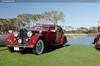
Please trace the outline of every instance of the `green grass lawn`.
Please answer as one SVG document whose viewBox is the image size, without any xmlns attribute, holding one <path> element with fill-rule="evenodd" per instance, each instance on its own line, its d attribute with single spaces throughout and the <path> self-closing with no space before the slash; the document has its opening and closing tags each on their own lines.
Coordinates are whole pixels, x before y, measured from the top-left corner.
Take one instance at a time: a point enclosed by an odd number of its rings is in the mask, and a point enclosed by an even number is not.
<svg viewBox="0 0 100 66">
<path fill-rule="evenodd" d="M 6 47 L 0 47 L 0 66 L 100 66 L 100 51 L 96 50 L 93 46 L 88 46 L 78 45 L 74 45 L 72 46 L 68 46 L 57 49 L 54 50 L 47 53 L 45 53 L 41 55 L 29 54 L 30 53 L 25 54 L 21 54 L 17 52 L 11 53 L 8 51 Z"/>
</svg>

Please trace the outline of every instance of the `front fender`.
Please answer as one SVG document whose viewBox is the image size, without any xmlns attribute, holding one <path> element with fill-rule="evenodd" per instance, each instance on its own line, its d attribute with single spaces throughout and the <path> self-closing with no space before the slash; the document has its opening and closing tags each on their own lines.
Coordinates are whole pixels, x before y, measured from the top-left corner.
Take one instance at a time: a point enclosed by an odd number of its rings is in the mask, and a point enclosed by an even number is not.
<svg viewBox="0 0 100 66">
<path fill-rule="evenodd" d="M 28 41 L 28 45 L 35 46 L 36 44 L 36 43 L 41 36 L 42 35 L 36 34 L 35 35 L 31 37 L 32 38 Z"/>
<path fill-rule="evenodd" d="M 4 43 L 5 45 L 10 44 L 18 44 L 18 43 L 15 39 L 13 35 L 14 34 L 9 34 L 5 40 L 4 39 Z"/>
</svg>

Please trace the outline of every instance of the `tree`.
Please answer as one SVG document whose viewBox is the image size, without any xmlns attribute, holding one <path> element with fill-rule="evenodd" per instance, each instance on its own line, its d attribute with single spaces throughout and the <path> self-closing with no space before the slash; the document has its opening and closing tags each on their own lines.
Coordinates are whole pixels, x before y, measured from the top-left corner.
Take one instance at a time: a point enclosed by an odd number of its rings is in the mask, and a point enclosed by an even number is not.
<svg viewBox="0 0 100 66">
<path fill-rule="evenodd" d="M 0 31 L 3 32 L 7 32 L 9 30 L 16 30 L 17 26 L 16 28 L 16 21 L 17 23 L 16 18 L 10 18 L 6 19 L 0 18 Z"/>
<path fill-rule="evenodd" d="M 46 12 L 42 15 L 44 15 L 44 19 L 48 20 L 54 23 L 55 24 L 56 24 L 60 21 L 63 21 L 64 19 L 64 15 L 62 11 L 58 12 L 59 11 L 49 11 L 51 12 Z"/>
<path fill-rule="evenodd" d="M 8 20 L 8 25 L 10 31 L 10 29 L 13 30 L 17 30 L 17 25 L 16 27 L 17 21 L 17 19 L 15 18 L 8 18 L 10 19 L 6 19 Z"/>
<path fill-rule="evenodd" d="M 58 24 L 56 23 L 60 22 L 64 20 L 64 15 L 62 11 L 47 11 L 49 12 L 45 12 L 40 14 L 20 14 L 15 18 L 7 18 L 9 19 L 0 18 L 0 31 L 4 31 L 13 30 L 17 30 L 21 27 L 19 26 L 23 26 L 21 25 L 24 24 L 28 25 L 29 28 L 31 24 L 32 26 L 32 22 L 34 24 L 36 22 L 40 24 L 42 24 L 42 22 L 46 23 L 53 22 L 54 24 Z"/>
<path fill-rule="evenodd" d="M 7 19 L 0 18 L 0 31 L 5 31 L 7 26 L 7 21 L 8 23 Z"/>
<path fill-rule="evenodd" d="M 33 15 L 31 14 L 21 14 L 17 16 L 18 24 L 19 27 L 22 23 L 23 24 L 30 25 L 30 23 L 33 19 Z"/>
<path fill-rule="evenodd" d="M 37 21 L 41 19 L 42 18 L 44 17 L 40 14 L 21 14 L 17 16 L 19 26 L 21 24 L 27 24 L 29 26 L 32 24 L 30 23 L 34 23 L 32 22 Z"/>
</svg>

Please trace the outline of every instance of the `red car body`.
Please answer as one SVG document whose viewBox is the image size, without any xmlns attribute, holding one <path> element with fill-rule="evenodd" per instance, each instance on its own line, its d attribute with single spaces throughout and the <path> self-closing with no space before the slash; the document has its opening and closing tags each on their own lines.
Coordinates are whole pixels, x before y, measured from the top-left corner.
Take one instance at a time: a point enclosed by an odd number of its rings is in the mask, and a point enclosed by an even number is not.
<svg viewBox="0 0 100 66">
<path fill-rule="evenodd" d="M 32 27 L 34 28 L 28 29 L 27 28 L 26 35 L 23 35 L 23 33 L 21 37 L 20 33 L 21 35 L 21 31 L 20 30 L 17 37 L 15 37 L 13 32 L 11 33 L 9 33 L 9 34 L 4 42 L 5 45 L 8 46 L 8 47 L 10 51 L 14 51 L 14 48 L 17 47 L 20 49 L 31 48 L 35 48 L 37 43 L 39 42 L 37 41 L 41 39 L 43 42 L 40 42 L 40 44 L 43 43 L 42 45 L 45 47 L 52 46 L 62 45 L 63 46 L 67 41 L 66 36 L 65 36 L 63 31 L 61 27 L 57 25 L 51 24 L 47 25 L 37 25 Z M 30 37 L 27 36 L 27 34 L 30 30 L 32 32 L 32 36 Z M 38 54 L 44 53 L 42 52 L 40 53 L 35 53 Z M 24 32 L 23 30 L 22 32 Z M 19 38 L 20 36 L 21 38 Z M 22 39 L 22 42 L 21 40 Z"/>
<path fill-rule="evenodd" d="M 94 40 L 93 44 L 95 44 L 95 48 L 99 50 L 100 50 L 100 35 L 97 35 Z"/>
</svg>

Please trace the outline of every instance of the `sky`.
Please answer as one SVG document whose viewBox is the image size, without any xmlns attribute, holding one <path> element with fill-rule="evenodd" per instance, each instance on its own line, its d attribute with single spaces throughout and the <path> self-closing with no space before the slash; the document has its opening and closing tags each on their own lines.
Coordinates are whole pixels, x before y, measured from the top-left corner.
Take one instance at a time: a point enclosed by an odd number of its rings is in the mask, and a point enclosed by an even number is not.
<svg viewBox="0 0 100 66">
<path fill-rule="evenodd" d="M 26 13 L 33 14 L 40 14 L 45 12 L 46 11 L 50 11 L 54 10 L 61 11 L 64 13 L 64 22 L 60 22 L 59 24 L 65 26 L 81 27 L 86 27 L 97 26 L 97 20 L 99 20 L 100 18 L 100 3 L 63 3 L 65 2 L 61 3 L 46 3 L 48 2 L 44 3 L 32 3 L 28 2 L 30 3 L 0 3 L 0 18 L 13 18 L 20 14 Z"/>
</svg>

